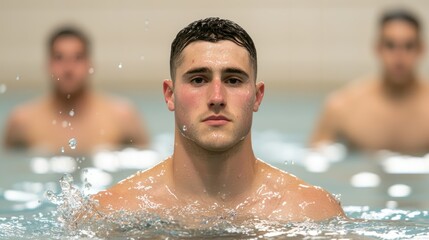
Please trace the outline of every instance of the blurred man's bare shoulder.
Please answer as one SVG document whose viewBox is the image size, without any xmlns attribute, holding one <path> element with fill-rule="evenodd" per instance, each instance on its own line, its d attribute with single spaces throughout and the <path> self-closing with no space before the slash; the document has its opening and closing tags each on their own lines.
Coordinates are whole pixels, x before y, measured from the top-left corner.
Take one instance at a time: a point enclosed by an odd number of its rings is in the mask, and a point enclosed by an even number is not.
<svg viewBox="0 0 429 240">
<path fill-rule="evenodd" d="M 53 110 L 49 108 L 49 101 L 47 97 L 42 97 L 33 99 L 19 105 L 12 109 L 9 115 L 9 122 L 12 124 L 25 125 L 30 124 L 36 122 L 36 120 L 52 114 Z"/>
<path fill-rule="evenodd" d="M 127 99 L 123 97 L 108 94 L 102 93 L 94 93 L 94 98 L 96 105 L 101 107 L 111 112 L 116 116 L 121 117 L 128 117 L 136 113 L 137 112 L 135 107 L 130 100 Z"/>
<path fill-rule="evenodd" d="M 354 80 L 343 87 L 331 93 L 328 97 L 325 103 L 325 109 L 330 112 L 341 113 L 350 109 L 350 106 L 354 106 L 362 104 L 366 104 L 367 100 L 372 94 L 375 90 L 377 86 L 377 79 L 371 76 Z"/>
</svg>

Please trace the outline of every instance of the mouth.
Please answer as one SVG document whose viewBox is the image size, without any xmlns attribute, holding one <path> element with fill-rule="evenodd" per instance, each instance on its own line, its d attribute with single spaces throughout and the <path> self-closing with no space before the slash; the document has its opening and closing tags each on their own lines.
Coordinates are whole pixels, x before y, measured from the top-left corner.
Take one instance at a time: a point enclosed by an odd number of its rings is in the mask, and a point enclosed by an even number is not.
<svg viewBox="0 0 429 240">
<path fill-rule="evenodd" d="M 211 126 L 221 126 L 226 124 L 232 121 L 228 118 L 222 115 L 213 115 L 203 119 L 202 123 L 203 122 Z"/>
</svg>

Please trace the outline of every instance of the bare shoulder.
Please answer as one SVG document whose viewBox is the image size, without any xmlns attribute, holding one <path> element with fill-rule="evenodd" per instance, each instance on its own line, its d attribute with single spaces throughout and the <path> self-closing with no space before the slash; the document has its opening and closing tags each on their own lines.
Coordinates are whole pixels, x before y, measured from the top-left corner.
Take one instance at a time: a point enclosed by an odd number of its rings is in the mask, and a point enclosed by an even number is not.
<svg viewBox="0 0 429 240">
<path fill-rule="evenodd" d="M 325 109 L 332 112 L 337 112 L 341 111 L 345 109 L 350 109 L 349 106 L 357 103 L 361 102 L 363 98 L 361 97 L 367 97 L 374 87 L 376 80 L 374 77 L 368 77 L 366 78 L 358 79 L 354 80 L 343 87 L 329 94 L 325 102 Z"/>
<path fill-rule="evenodd" d="M 105 103 L 102 105 L 104 105 L 108 106 L 113 113 L 117 116 L 121 117 L 122 118 L 129 118 L 137 114 L 137 111 L 135 107 L 130 100 L 121 97 L 108 95 L 104 95 L 98 94 L 98 101 Z"/>
<path fill-rule="evenodd" d="M 47 101 L 44 97 L 39 99 L 35 99 L 17 106 L 10 112 L 7 122 L 9 130 L 13 131 L 17 130 L 21 130 L 21 128 L 26 128 L 30 124 L 34 122 L 38 119 L 51 113 L 47 109 Z"/>
<path fill-rule="evenodd" d="M 98 202 L 100 210 L 110 211 L 113 210 L 130 210 L 141 209 L 142 197 L 145 197 L 146 204 L 153 200 L 159 195 L 160 188 L 158 187 L 165 184 L 165 169 L 166 161 L 164 161 L 150 169 L 139 172 L 123 180 L 106 190 L 95 194 L 92 198 Z"/>
<path fill-rule="evenodd" d="M 265 163 L 264 164 L 265 171 L 271 175 L 270 179 L 275 180 L 269 184 L 272 186 L 276 186 L 276 190 L 281 193 L 282 198 L 277 210 L 287 214 L 288 217 L 295 216 L 291 218 L 299 221 L 304 220 L 321 220 L 330 219 L 335 217 L 344 216 L 344 213 L 339 203 L 330 193 L 319 187 L 307 183 L 293 175 L 280 170 Z"/>
</svg>

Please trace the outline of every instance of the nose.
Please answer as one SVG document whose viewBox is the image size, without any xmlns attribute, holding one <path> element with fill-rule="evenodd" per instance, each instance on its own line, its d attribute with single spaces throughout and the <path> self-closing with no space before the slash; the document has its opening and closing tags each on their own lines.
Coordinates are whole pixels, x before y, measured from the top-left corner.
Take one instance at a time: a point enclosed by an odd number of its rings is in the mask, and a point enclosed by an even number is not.
<svg viewBox="0 0 429 240">
<path fill-rule="evenodd" d="M 214 110 L 218 110 L 226 106 L 226 103 L 225 88 L 220 80 L 215 80 L 211 82 L 211 87 L 207 90 L 209 90 L 209 100 L 208 102 L 209 108 L 214 108 Z"/>
</svg>

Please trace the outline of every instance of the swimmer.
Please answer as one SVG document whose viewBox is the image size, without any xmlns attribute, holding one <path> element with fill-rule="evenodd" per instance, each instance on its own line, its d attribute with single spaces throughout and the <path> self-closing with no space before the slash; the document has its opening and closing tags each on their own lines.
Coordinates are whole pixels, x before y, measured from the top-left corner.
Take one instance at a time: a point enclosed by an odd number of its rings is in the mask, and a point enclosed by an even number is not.
<svg viewBox="0 0 429 240">
<path fill-rule="evenodd" d="M 5 140 L 6 149 L 29 150 L 36 153 L 49 154 L 76 154 L 88 154 L 100 148 L 116 148 L 128 145 L 144 147 L 148 144 L 148 136 L 136 111 L 128 101 L 114 97 L 106 96 L 95 92 L 90 88 L 89 75 L 93 70 L 90 59 L 90 44 L 86 34 L 72 27 L 64 27 L 53 33 L 48 42 L 49 62 L 49 71 L 51 78 L 52 91 L 48 95 L 19 106 L 13 110 L 7 122 Z"/>
<path fill-rule="evenodd" d="M 167 108 L 175 114 L 175 134 L 174 151 L 171 157 L 150 169 L 136 174 L 122 181 L 106 191 L 100 192 L 93 197 L 98 203 L 97 212 L 108 215 L 116 211 L 126 211 L 130 212 L 147 211 L 169 219 L 173 219 L 187 224 L 198 219 L 198 214 L 215 217 L 223 216 L 229 219 L 232 215 L 237 219 L 260 219 L 286 221 L 323 220 L 343 216 L 343 211 L 338 201 L 323 189 L 311 185 L 256 158 L 252 148 L 251 131 L 253 112 L 257 112 L 264 97 L 264 82 L 256 82 L 257 68 L 257 55 L 253 41 L 244 29 L 232 21 L 216 18 L 209 18 L 193 22 L 178 33 L 171 46 L 170 65 L 171 80 L 163 81 L 163 91 Z"/>
<path fill-rule="evenodd" d="M 324 145 L 343 140 L 353 148 L 372 151 L 381 150 L 388 150 L 399 153 L 417 155 L 429 152 L 429 111 L 427 105 L 429 101 L 429 84 L 418 75 L 417 70 L 418 64 L 423 52 L 422 26 L 416 16 L 404 9 L 393 9 L 385 12 L 380 18 L 376 50 L 381 66 L 381 73 L 377 76 L 355 82 L 335 92 L 328 97 L 318 123 L 311 139 L 311 146 L 317 148 Z"/>
</svg>

